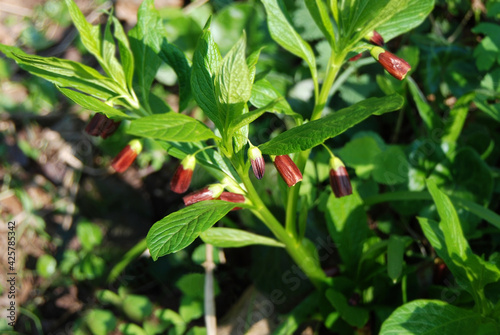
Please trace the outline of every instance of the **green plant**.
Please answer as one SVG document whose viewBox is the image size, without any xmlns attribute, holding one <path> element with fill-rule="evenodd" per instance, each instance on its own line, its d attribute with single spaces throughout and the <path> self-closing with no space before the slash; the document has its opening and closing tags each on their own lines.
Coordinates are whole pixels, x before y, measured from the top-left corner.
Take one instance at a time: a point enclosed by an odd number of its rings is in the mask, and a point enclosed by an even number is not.
<svg viewBox="0 0 500 335">
<path fill-rule="evenodd" d="M 399 82 L 388 76 L 377 75 L 376 82 L 386 96 L 376 98 L 364 96 L 335 111 L 330 110 L 333 93 L 350 83 L 349 74 L 369 62 L 346 66 L 351 57 L 368 50 L 395 78 L 402 80 L 416 69 L 421 56 L 430 62 L 442 60 L 420 55 L 417 48 L 400 48 L 397 56 L 369 42 L 375 30 L 388 41 L 418 26 L 433 8 L 434 1 L 405 0 L 309 1 L 287 7 L 308 14 L 315 26 L 291 20 L 285 1 L 263 0 L 269 32 L 276 43 L 305 63 L 299 72 L 310 88 L 309 98 L 303 98 L 303 108 L 298 108 L 285 99 L 271 70 L 260 66 L 261 44 L 255 43 L 249 51 L 246 33 L 224 46 L 228 51 L 223 58 L 211 32 L 212 17 L 206 22 L 190 61 L 178 47 L 167 41 L 160 16 L 150 1 L 144 1 L 139 10 L 138 23 L 127 35 L 116 18 L 110 17 L 101 36 L 99 28 L 89 24 L 73 2 L 66 0 L 68 7 L 83 44 L 97 60 L 105 75 L 83 64 L 65 60 L 29 55 L 14 47 L 0 46 L 0 50 L 26 70 L 54 83 L 59 91 L 84 108 L 103 113 L 86 130 L 105 139 L 116 129 L 116 121 L 124 121 L 127 134 L 136 137 L 112 164 L 118 172 L 125 171 L 141 150 L 144 137 L 160 146 L 170 155 L 183 161 L 171 181 L 172 190 L 182 193 L 188 188 L 195 165 L 201 166 L 217 182 L 184 197 L 186 207 L 170 214 L 153 225 L 146 240 L 152 259 L 182 250 L 200 236 L 205 243 L 224 248 L 263 245 L 284 249 L 300 269 L 283 271 L 284 282 L 298 288 L 302 271 L 316 289 L 288 315 L 275 333 L 291 333 L 313 314 L 329 329 L 380 328 L 382 333 L 418 333 L 420 319 L 428 317 L 429 332 L 436 332 L 448 321 L 457 329 L 485 332 L 498 330 L 498 298 L 488 298 L 486 292 L 496 292 L 499 270 L 493 260 L 488 262 L 473 254 L 463 235 L 471 234 L 482 218 L 499 228 L 498 215 L 476 204 L 488 205 L 493 191 L 491 170 L 480 155 L 469 147 L 457 148 L 471 100 L 475 101 L 480 109 L 497 119 L 494 86 L 490 85 L 498 75 L 493 71 L 482 83 L 488 94 L 484 96 L 472 94 L 465 76 L 441 92 L 443 96 L 450 92 L 460 97 L 451 109 L 448 122 L 442 122 L 411 77 Z M 391 236 L 385 240 L 368 228 L 366 206 L 395 201 L 403 203 L 396 211 L 404 217 L 417 214 L 426 238 L 473 299 L 474 310 L 456 307 L 443 302 L 417 300 L 407 303 L 407 279 L 416 270 L 404 261 L 405 257 L 417 257 L 408 248 L 413 241 L 394 226 L 380 224 L 380 232 Z M 356 133 L 342 149 L 331 150 L 336 138 L 371 116 L 409 108 L 405 96 L 410 96 L 429 134 L 441 130 L 429 153 L 419 138 L 406 147 L 387 143 L 377 134 L 369 131 Z M 162 62 L 169 65 L 176 73 L 179 85 L 179 112 L 192 109 L 195 101 L 204 114 L 198 119 L 174 111 L 150 89 Z M 178 314 L 169 309 L 163 312 L 178 333 L 184 333 L 188 322 L 200 316 L 200 297 L 187 297 Z M 242 223 L 254 228 L 253 217 L 262 222 L 274 236 L 268 237 L 238 229 L 212 226 L 238 207 L 254 216 L 242 216 Z M 252 128 L 266 112 L 282 118 L 288 128 L 275 136 L 251 144 Z M 390 316 L 390 308 L 378 310 L 377 303 L 395 282 L 401 284 L 402 305 Z M 330 278 L 320 251 L 332 256 L 331 241 L 335 242 L 341 275 Z M 112 315 L 102 310 L 93 310 L 92 316 L 106 321 L 106 329 L 92 329 L 93 333 L 107 332 L 115 326 Z M 265 174 L 262 154 L 269 156 L 286 183 Z M 316 57 L 313 47 L 294 29 L 294 24 L 304 29 L 303 35 L 324 40 L 314 45 L 321 57 Z M 477 49 L 486 48 L 496 27 L 482 24 L 475 32 L 491 35 Z M 436 216 L 429 199 L 434 199 L 441 225 L 420 215 Z M 355 171 L 357 178 L 352 189 L 344 162 Z M 310 235 L 311 224 L 320 232 L 328 232 L 328 238 Z M 120 296 L 109 300 L 127 314 Z M 269 195 L 262 189 L 265 183 L 279 184 Z M 85 250 L 98 242 L 81 239 Z M 464 174 L 463 166 L 474 166 L 473 173 Z M 142 321 L 144 316 L 127 315 L 136 322 Z M 465 209 L 457 214 L 451 201 Z M 203 123 L 207 118 L 215 125 L 211 129 Z M 248 174 L 251 166 L 255 172 L 256 180 Z M 324 184 L 329 177 L 333 193 Z M 380 194 L 379 185 L 391 191 Z M 483 70 L 489 70 L 495 62 L 489 62 Z M 139 247 L 126 260 L 139 253 Z M 431 90 L 436 81 L 428 80 Z M 449 199 L 439 188 L 451 194 Z"/>
</svg>

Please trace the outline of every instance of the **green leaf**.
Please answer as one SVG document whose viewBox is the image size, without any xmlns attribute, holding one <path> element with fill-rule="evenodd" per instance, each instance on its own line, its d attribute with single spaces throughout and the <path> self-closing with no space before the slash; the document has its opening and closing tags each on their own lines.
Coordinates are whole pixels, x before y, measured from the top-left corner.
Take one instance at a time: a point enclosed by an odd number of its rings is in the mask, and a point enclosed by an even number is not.
<svg viewBox="0 0 500 335">
<path fill-rule="evenodd" d="M 76 62 L 52 57 L 43 57 L 24 53 L 21 49 L 0 44 L 0 51 L 10 58 L 16 61 L 20 67 L 34 75 L 41 77 L 61 87 L 70 87 L 86 93 L 103 100 L 108 100 L 119 95 L 115 92 L 120 91 L 113 80 L 100 74 L 99 72 L 92 68 Z"/>
<path fill-rule="evenodd" d="M 126 335 L 147 335 L 148 333 L 142 328 L 136 324 L 132 323 L 121 323 L 118 328 L 121 334 Z"/>
<path fill-rule="evenodd" d="M 375 1 L 369 0 L 356 0 L 354 1 L 344 1 L 340 3 L 341 20 L 340 25 L 343 38 L 344 36 L 353 45 L 369 33 L 375 30 L 394 16 L 401 11 L 407 8 L 410 0 L 379 0 Z"/>
<path fill-rule="evenodd" d="M 85 250 L 89 251 L 101 244 L 102 238 L 102 233 L 99 227 L 93 223 L 87 222 L 79 222 L 76 229 L 77 235 L 80 242 Z"/>
<path fill-rule="evenodd" d="M 137 23 L 135 27 L 129 31 L 129 39 L 134 58 L 134 89 L 142 103 L 141 105 L 149 110 L 149 99 L 150 89 L 158 69 L 161 64 L 161 60 L 158 55 L 163 37 L 164 28 L 158 12 L 155 8 L 153 0 L 144 0 L 139 8 L 137 16 Z"/>
<path fill-rule="evenodd" d="M 475 93 L 473 92 L 460 97 L 457 101 L 451 110 L 448 118 L 446 127 L 445 132 L 441 139 L 442 142 L 447 144 L 450 148 L 454 148 L 464 126 L 469 110 L 469 106 L 471 102 L 475 97 Z"/>
<path fill-rule="evenodd" d="M 387 149 L 379 153 L 373 160 L 374 168 L 372 173 L 374 180 L 380 183 L 388 185 L 394 185 L 408 182 L 408 177 L 409 165 L 404 152 L 399 146 L 387 146 Z"/>
<path fill-rule="evenodd" d="M 387 250 L 387 266 L 388 276 L 395 282 L 401 275 L 404 263 L 403 259 L 405 248 L 405 238 L 395 235 L 390 235 Z"/>
<path fill-rule="evenodd" d="M 480 110 L 487 114 L 491 117 L 498 122 L 500 122 L 500 103 L 492 104 L 488 104 L 486 100 L 482 100 L 476 99 L 474 102 Z"/>
<path fill-rule="evenodd" d="M 385 147 L 383 140 L 376 134 L 373 135 L 359 136 L 350 141 L 339 151 L 339 155 L 346 165 L 354 168 L 357 176 L 364 179 L 368 179 L 375 167 L 374 161 L 378 154 L 380 154 Z"/>
<path fill-rule="evenodd" d="M 349 271 L 355 277 L 362 254 L 363 248 L 363 243 L 368 235 L 368 229 L 366 213 L 363 208 L 363 202 L 355 191 L 352 195 L 338 198 L 331 192 L 327 202 L 326 211 L 326 219 L 328 231 L 335 244 L 341 246 L 338 250 L 340 256 L 347 268 L 348 273 Z"/>
<path fill-rule="evenodd" d="M 93 335 L 105 335 L 112 331 L 116 329 L 117 320 L 111 311 L 99 309 L 92 309 L 84 318 L 87 325 Z"/>
<path fill-rule="evenodd" d="M 387 21 L 377 26 L 376 30 L 383 36 L 385 43 L 397 36 L 407 32 L 421 24 L 430 13 L 434 6 L 434 0 L 409 0 L 406 5 L 407 6 L 397 8 L 393 16 Z"/>
<path fill-rule="evenodd" d="M 215 138 L 215 136 L 211 130 L 201 122 L 193 118 L 186 115 L 173 112 L 167 112 L 169 113 L 151 115 L 149 116 L 134 120 L 131 122 L 127 133 L 138 136 L 152 138 L 166 141 L 189 142 L 194 142 Z"/>
<path fill-rule="evenodd" d="M 205 274 L 201 273 L 191 273 L 182 276 L 176 283 L 175 286 L 186 296 L 190 297 L 194 299 L 198 299 L 203 300 L 204 298 L 204 290 Z M 217 295 L 221 291 L 217 285 L 214 281 L 215 286 L 214 289 L 214 294 Z"/>
<path fill-rule="evenodd" d="M 44 278 L 47 278 L 53 275 L 56 271 L 57 263 L 56 259 L 52 256 L 48 254 L 45 254 L 38 258 L 36 265 L 36 269 L 38 274 Z"/>
<path fill-rule="evenodd" d="M 97 112 L 104 113 L 107 117 L 111 118 L 124 119 L 130 119 L 130 116 L 129 116 L 120 110 L 116 109 L 101 101 L 93 97 L 77 91 L 70 89 L 56 86 L 62 93 L 74 102 L 84 108 L 90 110 Z"/>
<path fill-rule="evenodd" d="M 242 247 L 250 245 L 262 245 L 278 247 L 284 247 L 284 245 L 274 239 L 244 231 L 239 229 L 225 228 L 210 228 L 200 235 L 201 239 L 206 243 L 212 244 L 217 247 L 226 248 Z"/>
<path fill-rule="evenodd" d="M 424 233 L 435 249 L 437 253 L 445 262 L 455 277 L 463 283 L 465 288 L 474 298 L 477 303 L 486 309 L 488 304 L 484 295 L 484 287 L 488 284 L 500 280 L 500 270 L 496 265 L 487 262 L 473 253 L 466 240 L 463 234 L 461 225 L 454 207 L 449 198 L 443 192 L 438 189 L 436 185 L 432 180 L 428 180 L 427 185 L 436 205 L 441 221 L 439 227 L 434 221 L 418 218 Z"/>
<path fill-rule="evenodd" d="M 180 112 L 187 108 L 188 103 L 191 98 L 191 85 L 190 81 L 191 77 L 191 69 L 185 56 L 183 52 L 178 48 L 172 44 L 168 43 L 166 39 L 163 39 L 159 56 L 164 62 L 168 64 L 173 68 L 176 73 L 178 79 L 179 85 L 179 112 Z"/>
<path fill-rule="evenodd" d="M 74 24 L 80 34 L 81 41 L 87 50 L 92 54 L 99 60 L 101 60 L 101 47 L 102 43 L 100 35 L 100 29 L 98 25 L 95 26 L 89 23 L 74 1 L 72 0 L 65 0 L 67 6 L 72 19 L 73 24 Z"/>
<path fill-rule="evenodd" d="M 380 331 L 380 335 L 390 335 L 394 334 L 403 335 L 423 334 L 430 335 L 476 334 L 481 322 L 481 315 L 470 310 L 463 309 L 438 300 L 416 300 L 397 308 L 383 324 Z"/>
<path fill-rule="evenodd" d="M 276 113 L 280 113 L 292 116 L 296 118 L 302 119 L 301 115 L 293 111 L 292 109 L 286 100 L 270 82 L 266 79 L 262 79 L 257 81 L 253 84 L 251 93 L 250 102 L 256 107 L 261 108 L 278 99 L 280 100 L 273 107 L 272 111 Z"/>
<path fill-rule="evenodd" d="M 132 90 L 134 68 L 134 59 L 133 55 L 128 38 L 124 31 L 122 26 L 117 18 L 113 16 L 114 31 L 114 35 L 117 41 L 120 55 L 120 59 L 125 75 L 127 87 Z"/>
<path fill-rule="evenodd" d="M 340 292 L 333 289 L 327 289 L 325 293 L 326 297 L 335 308 L 343 319 L 350 325 L 359 328 L 363 327 L 367 323 L 369 318 L 369 314 L 368 310 L 358 307 L 350 306 L 345 296 Z"/>
<path fill-rule="evenodd" d="M 255 79 L 256 70 L 256 66 L 261 52 L 264 47 L 262 47 L 257 50 L 251 53 L 247 58 L 246 62 L 249 70 L 249 74 L 250 82 L 253 83 Z"/>
<path fill-rule="evenodd" d="M 167 325 L 168 326 L 173 325 L 174 327 L 175 332 L 172 332 L 172 334 L 184 334 L 186 329 L 186 324 L 180 315 L 174 311 L 169 309 L 165 309 L 161 310 L 156 310 L 155 314 L 160 321 L 162 323 Z"/>
<path fill-rule="evenodd" d="M 183 319 L 186 323 L 199 318 L 202 316 L 204 311 L 203 300 L 195 298 L 188 296 L 182 296 L 179 309 L 179 313 Z"/>
<path fill-rule="evenodd" d="M 230 131 L 228 132 L 230 133 L 236 129 L 239 129 L 249 124 L 258 118 L 263 114 L 271 110 L 277 104 L 281 101 L 281 98 L 277 98 L 269 103 L 265 106 L 251 112 L 245 113 L 234 119 L 232 121 L 229 127 Z"/>
<path fill-rule="evenodd" d="M 141 322 L 151 315 L 153 310 L 153 305 L 147 296 L 135 295 L 130 294 L 125 297 L 122 304 L 123 312 L 132 320 L 137 322 Z"/>
<path fill-rule="evenodd" d="M 246 63 L 245 50 L 246 43 L 245 42 L 246 37 L 245 33 L 224 58 L 215 78 L 215 90 L 220 117 L 224 124 L 224 129 L 228 128 L 232 120 L 233 120 L 242 114 L 246 103 L 250 99 L 252 83 L 251 84 L 248 67 Z"/>
<path fill-rule="evenodd" d="M 209 29 L 210 25 L 210 18 L 197 44 L 193 57 L 193 62 L 191 76 L 191 85 L 194 97 L 199 106 L 204 112 L 214 123 L 221 132 L 224 128 L 224 124 L 219 114 L 217 100 L 215 93 L 214 79 L 220 63 L 222 59 L 220 52 L 215 42 Z"/>
<path fill-rule="evenodd" d="M 439 127 L 443 127 L 442 121 L 431 106 L 427 103 L 426 99 L 418 86 L 412 77 L 408 77 L 407 82 L 409 86 L 410 92 L 415 103 L 420 116 L 424 122 L 428 130 L 430 131 Z"/>
<path fill-rule="evenodd" d="M 396 94 L 381 98 L 369 98 L 352 106 L 331 114 L 321 119 L 313 121 L 291 129 L 282 133 L 259 147 L 262 153 L 273 155 L 281 155 L 306 150 L 314 147 L 322 143 L 328 139 L 336 136 L 365 119 L 373 114 L 381 114 L 399 109 L 403 105 L 404 99 L 400 96 Z"/>
<path fill-rule="evenodd" d="M 308 43 L 304 41 L 300 35 L 295 30 L 292 25 L 284 4 L 282 0 L 262 0 L 266 10 L 268 26 L 270 33 L 273 39 L 286 50 L 306 61 L 309 66 L 311 73 L 311 75 L 317 91 L 317 72 L 314 52 Z"/>
<path fill-rule="evenodd" d="M 199 202 L 182 209 L 167 216 L 153 225 L 147 236 L 147 243 L 152 257 L 155 261 L 161 256 L 181 250 L 193 242 L 199 235 L 225 216 L 228 212 L 236 206 L 236 204 L 222 201 L 213 200 Z"/>
<path fill-rule="evenodd" d="M 311 0 L 309 1 L 305 1 L 306 6 L 319 29 L 320 29 L 332 47 L 335 42 L 335 36 L 332 25 L 327 8 L 323 0 Z"/>
<path fill-rule="evenodd" d="M 104 37 L 102 41 L 102 55 L 103 67 L 108 75 L 112 78 L 123 88 L 127 88 L 127 83 L 125 78 L 125 74 L 122 66 L 119 61 L 115 58 L 116 50 L 115 41 L 111 32 L 111 24 L 112 20 L 108 20 L 105 29 L 104 33 Z"/>
</svg>

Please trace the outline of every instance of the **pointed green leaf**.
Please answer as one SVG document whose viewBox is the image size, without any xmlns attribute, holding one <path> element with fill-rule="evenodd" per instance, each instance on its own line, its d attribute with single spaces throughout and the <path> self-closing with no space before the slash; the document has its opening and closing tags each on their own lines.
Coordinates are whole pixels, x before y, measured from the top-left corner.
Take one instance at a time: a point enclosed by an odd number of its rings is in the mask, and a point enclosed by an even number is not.
<svg viewBox="0 0 500 335">
<path fill-rule="evenodd" d="M 173 112 L 168 112 L 168 113 L 152 115 L 138 119 L 132 121 L 128 130 L 127 133 L 138 136 L 152 138 L 166 141 L 189 142 L 194 142 L 215 138 L 215 136 L 211 130 L 201 122 L 193 118 L 186 115 Z"/>
<path fill-rule="evenodd" d="M 284 132 L 258 147 L 263 153 L 273 155 L 281 155 L 306 150 L 314 147 L 322 143 L 328 139 L 336 136 L 365 119 L 373 114 L 381 114 L 399 109 L 403 105 L 404 99 L 400 96 L 396 94 L 390 96 L 379 98 L 370 98 L 360 102 L 352 106 L 331 114 L 321 119 L 309 122 Z"/>
<path fill-rule="evenodd" d="M 278 103 L 274 105 L 272 111 L 278 113 L 289 115 L 294 117 L 302 119 L 301 115 L 293 111 L 292 109 L 286 100 L 274 87 L 267 79 L 263 79 L 256 81 L 253 85 L 251 94 L 250 101 L 255 107 L 262 108 L 277 99 L 280 99 Z"/>
<path fill-rule="evenodd" d="M 216 201 L 203 201 L 184 208 L 167 216 L 153 225 L 147 236 L 147 244 L 153 260 L 157 260 L 161 256 L 178 251 L 186 247 L 194 241 L 199 235 L 225 216 L 225 215 L 238 204 L 214 200 Z"/>
<path fill-rule="evenodd" d="M 467 117 L 469 112 L 469 106 L 471 102 L 475 97 L 476 94 L 473 92 L 463 96 L 459 98 L 450 111 L 445 130 L 445 134 L 442 136 L 441 141 L 448 144 L 451 148 L 456 146 L 456 143 L 461 133 L 465 123 Z"/>
<path fill-rule="evenodd" d="M 113 16 L 114 34 L 118 44 L 120 59 L 125 75 L 127 86 L 130 90 L 132 87 L 134 68 L 134 59 L 128 38 L 124 31 L 122 26 L 117 18 Z"/>
<path fill-rule="evenodd" d="M 318 27 L 322 32 L 325 37 L 332 46 L 335 42 L 335 36 L 332 23 L 330 19 L 327 7 L 323 0 L 310 0 L 305 2 L 306 6 Z"/>
<path fill-rule="evenodd" d="M 434 6 L 434 0 L 409 0 L 406 5 L 407 6 L 397 8 L 397 12 L 387 21 L 379 25 L 375 28 L 382 36 L 386 42 L 387 42 L 395 37 L 407 32 L 421 24 L 430 13 Z"/>
<path fill-rule="evenodd" d="M 253 83 L 255 79 L 256 70 L 256 66 L 261 52 L 264 47 L 261 48 L 251 53 L 247 58 L 246 62 L 249 70 L 249 74 L 250 82 Z"/>
<path fill-rule="evenodd" d="M 486 308 L 487 303 L 484 299 L 484 288 L 487 284 L 497 282 L 500 278 L 500 269 L 495 264 L 487 262 L 473 253 L 468 243 L 463 234 L 462 228 L 455 209 L 447 195 L 440 191 L 434 182 L 429 179 L 427 185 L 436 205 L 441 221 L 438 226 L 435 221 L 418 218 L 424 233 L 435 249 L 437 253 L 445 262 L 453 274 L 463 284 L 465 288 L 474 298 L 476 302 Z"/>
<path fill-rule="evenodd" d="M 429 131 L 436 129 L 443 126 L 442 122 L 440 118 L 428 103 L 425 97 L 418 86 L 416 82 L 411 77 L 407 77 L 407 82 L 409 86 L 409 89 L 415 103 L 420 116 Z"/>
<path fill-rule="evenodd" d="M 369 33 L 376 29 L 408 6 L 410 0 L 379 0 L 375 1 L 369 0 L 358 0 L 354 1 L 343 1 L 340 8 L 342 21 L 341 26 L 343 36 L 350 40 L 351 45 L 357 42 Z"/>
<path fill-rule="evenodd" d="M 222 59 L 220 52 L 209 30 L 210 20 L 209 20 L 199 40 L 193 56 L 193 62 L 191 76 L 191 86 L 194 97 L 199 106 L 204 112 L 214 123 L 217 128 L 222 131 L 225 125 L 219 115 L 216 95 L 215 94 L 214 79 L 220 63 Z"/>
<path fill-rule="evenodd" d="M 235 129 L 240 129 L 240 128 L 249 124 L 266 112 L 271 111 L 275 105 L 279 103 L 282 99 L 281 98 L 277 98 L 269 103 L 265 106 L 248 113 L 245 113 L 241 115 L 235 119 L 233 119 L 229 128 L 234 130 Z"/>
<path fill-rule="evenodd" d="M 332 193 L 329 196 L 326 208 L 326 219 L 328 232 L 336 245 L 343 246 L 338 249 L 340 256 L 347 268 L 347 271 L 355 276 L 362 254 L 363 248 L 363 244 L 368 234 L 368 229 L 366 213 L 363 208 L 363 204 L 358 194 L 355 191 L 352 195 L 338 198 Z"/>
<path fill-rule="evenodd" d="M 116 50 L 115 41 L 111 32 L 111 26 L 112 20 L 108 20 L 105 28 L 104 37 L 102 41 L 102 53 L 104 68 L 107 74 L 112 78 L 123 88 L 127 87 L 124 70 L 122 66 L 115 56 Z"/>
<path fill-rule="evenodd" d="M 220 117 L 224 124 L 224 129 L 228 128 L 231 121 L 242 114 L 246 103 L 250 99 L 252 83 L 251 83 L 245 55 L 245 33 L 233 47 L 224 58 L 215 78 L 215 90 Z"/>
<path fill-rule="evenodd" d="M 403 237 L 395 235 L 390 235 L 389 239 L 387 251 L 387 267 L 388 275 L 391 280 L 396 281 L 401 275 L 403 267 L 404 260 L 403 260 L 405 249 L 405 240 Z"/>
<path fill-rule="evenodd" d="M 397 308 L 383 324 L 379 335 L 394 335 L 392 334 L 405 335 L 422 334 L 431 335 L 476 334 L 481 322 L 481 315 L 470 310 L 460 308 L 439 300 L 416 300 Z"/>
<path fill-rule="evenodd" d="M 145 0 L 139 8 L 137 16 L 137 23 L 135 27 L 129 31 L 129 40 L 134 59 L 134 89 L 142 103 L 142 106 L 149 110 L 149 99 L 150 89 L 159 67 L 162 62 L 158 55 L 163 37 L 164 28 L 158 12 L 155 8 L 153 0 Z"/>
<path fill-rule="evenodd" d="M 53 57 L 43 57 L 24 53 L 21 49 L 0 44 L 0 51 L 10 58 L 16 61 L 20 67 L 34 75 L 41 77 L 61 87 L 71 87 L 96 97 L 103 100 L 108 100 L 116 96 L 119 89 L 111 79 L 102 75 L 94 69 L 80 63 Z"/>
<path fill-rule="evenodd" d="M 316 85 L 317 82 L 317 73 L 315 56 L 309 44 L 303 40 L 301 36 L 296 32 L 292 25 L 284 4 L 282 0 L 262 0 L 266 10 L 269 30 L 272 37 L 277 43 L 290 52 L 306 61 L 310 69 L 313 80 Z"/>
<path fill-rule="evenodd" d="M 85 17 L 76 4 L 73 0 L 65 0 L 67 6 L 73 23 L 77 29 L 80 35 L 81 40 L 86 49 L 92 54 L 99 60 L 101 59 L 101 45 L 100 29 L 98 25 L 93 25 L 88 22 Z"/>
<path fill-rule="evenodd" d="M 160 57 L 164 62 L 168 64 L 173 68 L 176 73 L 178 79 L 179 85 L 179 112 L 183 111 L 187 106 L 188 103 L 191 98 L 191 85 L 190 81 L 191 77 L 191 69 L 185 56 L 183 52 L 178 48 L 172 44 L 168 43 L 166 39 L 163 39 L 160 52 Z"/>
<path fill-rule="evenodd" d="M 60 91 L 70 99 L 83 108 L 97 112 L 104 113 L 107 117 L 115 119 L 130 119 L 130 117 L 122 111 L 114 108 L 99 100 L 93 97 L 74 90 L 57 86 Z"/>
<path fill-rule="evenodd" d="M 262 245 L 278 247 L 284 247 L 284 245 L 274 239 L 244 231 L 239 229 L 225 228 L 210 228 L 200 235 L 201 239 L 206 243 L 212 244 L 217 247 L 226 248 L 242 247 L 250 245 Z"/>
</svg>

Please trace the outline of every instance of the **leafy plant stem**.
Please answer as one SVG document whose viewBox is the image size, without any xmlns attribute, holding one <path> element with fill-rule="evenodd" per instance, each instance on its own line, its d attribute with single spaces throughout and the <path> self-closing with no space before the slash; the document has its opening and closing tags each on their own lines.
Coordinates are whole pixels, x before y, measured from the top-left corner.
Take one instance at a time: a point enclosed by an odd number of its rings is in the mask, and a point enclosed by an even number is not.
<svg viewBox="0 0 500 335">
<path fill-rule="evenodd" d="M 311 116 L 311 121 L 315 120 L 320 118 L 327 101 L 333 84 L 347 53 L 345 52 L 338 53 L 333 53 L 329 59 L 328 68 L 327 73 L 318 98 Z M 286 221 L 285 228 L 293 236 L 296 236 L 296 229 L 297 201 L 300 188 L 300 184 L 290 187 L 287 198 Z M 310 149 L 301 152 L 297 157 L 296 164 L 300 171 L 304 171 L 305 166 L 311 150 Z"/>
<path fill-rule="evenodd" d="M 311 255 L 309 251 L 288 232 L 269 210 L 263 202 L 254 187 L 246 172 L 239 170 L 240 177 L 247 190 L 247 196 L 254 206 L 252 213 L 264 223 L 268 227 L 278 240 L 284 244 L 287 251 L 290 256 L 318 289 L 322 289 L 326 287 L 327 281 L 327 277 L 321 268 L 317 266 L 313 255 Z"/>
</svg>

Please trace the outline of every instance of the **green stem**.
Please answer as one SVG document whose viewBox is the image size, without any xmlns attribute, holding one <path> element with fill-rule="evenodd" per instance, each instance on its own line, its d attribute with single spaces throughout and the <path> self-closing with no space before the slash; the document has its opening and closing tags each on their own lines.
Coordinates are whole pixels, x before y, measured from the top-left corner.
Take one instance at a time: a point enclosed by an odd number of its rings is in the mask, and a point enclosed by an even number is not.
<svg viewBox="0 0 500 335">
<path fill-rule="evenodd" d="M 329 93 L 347 53 L 345 52 L 340 52 L 340 53 L 332 55 L 329 60 L 327 73 L 318 98 L 311 116 L 311 121 L 319 119 L 325 106 L 329 96 Z M 286 218 L 286 229 L 289 233 L 296 232 L 297 201 L 300 188 L 300 184 L 297 184 L 289 189 L 287 201 Z M 296 164 L 300 171 L 304 171 L 305 166 L 310 153 L 311 149 L 300 152 L 296 160 Z"/>
<path fill-rule="evenodd" d="M 297 242 L 293 235 L 286 231 L 282 225 L 274 216 L 263 202 L 254 187 L 248 176 L 248 173 L 246 173 L 240 169 L 238 172 L 247 190 L 247 196 L 254 206 L 252 213 L 264 223 L 268 227 L 278 240 L 284 244 L 288 253 L 295 262 L 318 289 L 322 289 L 326 287 L 328 279 L 322 269 L 317 265 L 318 261 L 301 243 Z"/>
</svg>

